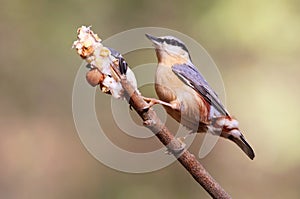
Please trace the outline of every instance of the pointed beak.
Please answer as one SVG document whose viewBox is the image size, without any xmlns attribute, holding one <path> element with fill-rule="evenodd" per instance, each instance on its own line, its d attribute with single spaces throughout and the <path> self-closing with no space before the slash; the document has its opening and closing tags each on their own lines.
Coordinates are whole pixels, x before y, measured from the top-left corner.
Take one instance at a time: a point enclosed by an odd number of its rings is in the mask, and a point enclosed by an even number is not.
<svg viewBox="0 0 300 199">
<path fill-rule="evenodd" d="M 158 38 L 149 34 L 145 34 L 146 37 L 156 46 L 160 46 L 161 44 L 160 38 Z"/>
</svg>

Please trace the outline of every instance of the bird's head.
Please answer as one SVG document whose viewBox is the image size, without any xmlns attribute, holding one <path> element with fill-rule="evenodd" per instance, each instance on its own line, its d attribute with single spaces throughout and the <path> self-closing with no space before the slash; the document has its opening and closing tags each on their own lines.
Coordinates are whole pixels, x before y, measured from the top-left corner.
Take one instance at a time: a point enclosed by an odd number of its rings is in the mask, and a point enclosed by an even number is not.
<svg viewBox="0 0 300 199">
<path fill-rule="evenodd" d="M 183 61 L 181 62 L 186 62 L 190 60 L 190 56 L 189 52 L 187 48 L 183 42 L 177 38 L 172 36 L 167 36 L 157 37 L 147 34 L 146 33 L 146 37 L 152 42 L 157 54 L 158 60 L 164 62 L 167 58 L 168 60 L 172 59 L 175 59 Z"/>
</svg>

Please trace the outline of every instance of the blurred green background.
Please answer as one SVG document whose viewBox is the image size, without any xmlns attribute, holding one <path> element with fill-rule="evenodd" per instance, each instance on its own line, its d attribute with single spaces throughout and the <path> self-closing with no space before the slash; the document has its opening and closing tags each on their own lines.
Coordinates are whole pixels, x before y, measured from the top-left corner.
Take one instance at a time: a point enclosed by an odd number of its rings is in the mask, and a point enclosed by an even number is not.
<svg viewBox="0 0 300 199">
<path fill-rule="evenodd" d="M 112 35 L 131 28 L 149 26 L 165 27 L 179 31 L 193 38 L 205 47 L 218 66 L 224 80 L 227 97 L 227 107 L 239 120 L 246 137 L 254 148 L 257 156 L 252 162 L 230 142 L 221 140 L 210 154 L 201 161 L 214 178 L 235 198 L 300 198 L 300 192 L 300 153 L 299 112 L 300 56 L 300 2 L 296 0 L 264 0 L 242 1 L 233 0 L 207 1 L 141 1 L 137 0 L 125 1 L 95 1 L 66 0 L 64 1 L 2 0 L 0 8 L 0 57 L 2 62 L 0 77 L 0 197 L 5 199 L 36 198 L 52 199 L 81 198 L 93 199 L 98 198 L 210 198 L 207 194 L 188 174 L 178 162 L 159 171 L 145 174 L 127 174 L 110 169 L 97 161 L 89 154 L 81 143 L 73 123 L 71 104 L 72 87 L 77 70 L 82 62 L 71 46 L 76 37 L 76 29 L 82 25 L 93 25 L 93 29 L 104 39 Z M 123 144 L 134 147 L 137 140 L 133 142 L 126 138 Z M 161 146 L 157 139 L 152 139 L 152 145 Z M 103 109 L 102 115 L 108 114 L 109 110 Z M 201 143 L 201 135 L 196 139 Z M 154 52 L 151 59 L 155 60 Z M 115 134 L 112 130 L 111 137 Z"/>
</svg>

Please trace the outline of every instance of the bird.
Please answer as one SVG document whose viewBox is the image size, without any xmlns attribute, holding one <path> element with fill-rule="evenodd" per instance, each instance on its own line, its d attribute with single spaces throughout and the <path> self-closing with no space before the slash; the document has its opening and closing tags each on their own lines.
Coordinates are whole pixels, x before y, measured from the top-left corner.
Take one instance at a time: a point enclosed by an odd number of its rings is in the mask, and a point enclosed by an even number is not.
<svg viewBox="0 0 300 199">
<path fill-rule="evenodd" d="M 117 99 L 125 99 L 126 97 L 124 90 L 120 82 L 120 78 L 118 73 L 127 77 L 128 82 L 132 85 L 136 92 L 139 93 L 137 86 L 137 82 L 135 76 L 133 72 L 129 67 L 122 55 L 115 49 L 103 46 L 102 41 L 97 34 L 96 34 L 91 30 L 91 26 L 81 26 L 77 31 L 77 40 L 73 41 L 73 46 L 82 59 L 83 59 L 87 62 L 86 66 L 89 70 L 86 75 L 86 79 L 90 85 L 94 87 L 99 85 L 102 92 L 111 95 Z M 113 68 L 117 67 L 118 72 Z"/>
<path fill-rule="evenodd" d="M 253 161 L 255 154 L 252 148 L 243 135 L 238 126 L 238 121 L 233 117 L 229 113 L 218 97 L 217 93 L 215 92 L 192 62 L 190 54 L 185 44 L 177 38 L 172 36 L 166 36 L 156 37 L 147 33 L 146 36 L 152 43 L 155 49 L 158 62 L 155 78 L 155 90 L 159 99 L 148 98 L 144 99 L 152 105 L 157 104 L 161 104 L 169 115 L 188 129 L 191 130 L 191 133 L 195 132 L 204 133 L 208 132 L 214 135 L 219 135 L 224 138 L 232 141 L 240 147 L 249 158 Z"/>
</svg>

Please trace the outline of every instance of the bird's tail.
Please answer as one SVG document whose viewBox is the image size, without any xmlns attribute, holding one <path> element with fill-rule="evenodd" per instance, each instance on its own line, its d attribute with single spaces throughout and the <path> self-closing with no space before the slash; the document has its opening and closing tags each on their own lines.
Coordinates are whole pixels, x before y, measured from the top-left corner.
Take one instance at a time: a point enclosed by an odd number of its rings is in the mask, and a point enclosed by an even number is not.
<svg viewBox="0 0 300 199">
<path fill-rule="evenodd" d="M 236 137 L 232 135 L 231 135 L 227 138 L 231 140 L 235 143 L 246 153 L 249 158 L 253 160 L 255 156 L 254 152 L 250 145 L 247 142 L 242 134 L 238 137 Z"/>
<path fill-rule="evenodd" d="M 213 123 L 212 123 L 215 129 L 220 129 L 221 131 L 221 136 L 227 138 L 231 140 L 239 146 L 247 155 L 250 159 L 254 159 L 255 155 L 253 150 L 246 140 L 245 139 L 243 135 L 240 131 L 238 127 L 238 121 L 229 116 L 224 116 L 222 117 L 218 117 L 214 119 Z"/>
</svg>

